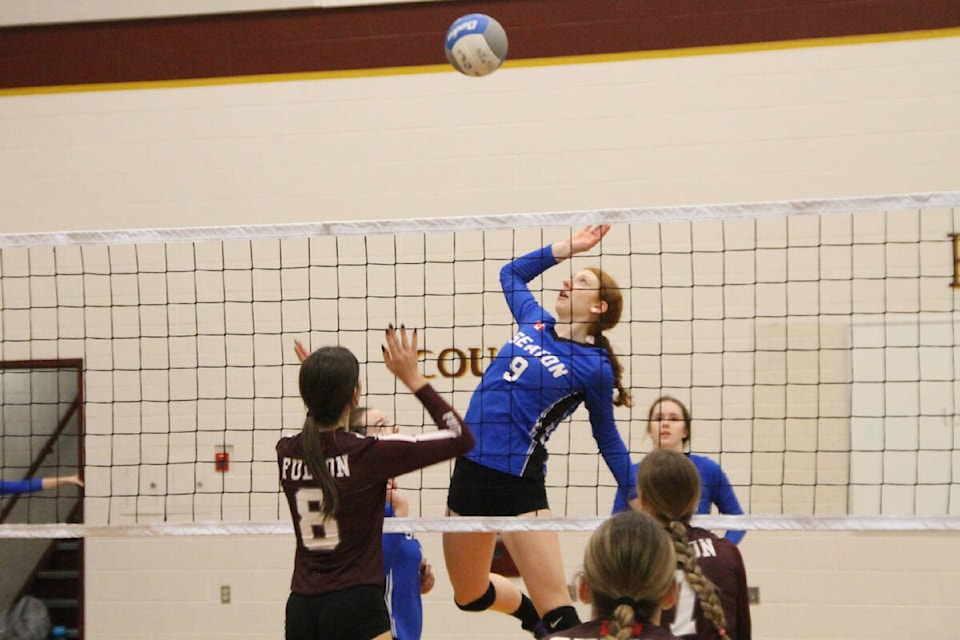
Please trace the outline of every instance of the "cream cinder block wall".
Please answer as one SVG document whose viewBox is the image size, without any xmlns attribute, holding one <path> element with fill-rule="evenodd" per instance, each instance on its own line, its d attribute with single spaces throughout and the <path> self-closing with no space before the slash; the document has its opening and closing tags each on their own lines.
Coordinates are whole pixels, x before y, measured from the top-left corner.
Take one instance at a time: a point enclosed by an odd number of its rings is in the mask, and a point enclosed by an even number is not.
<svg viewBox="0 0 960 640">
<path fill-rule="evenodd" d="M 481 81 L 451 73 L 312 81 L 0 97 L 0 233 L 462 215 L 802 198 L 958 189 L 960 157 L 960 38 L 938 39 L 549 67 L 507 68 Z M 761 604 L 753 608 L 756 638 L 954 638 L 959 541 L 957 534 L 753 533 L 741 544 L 752 584 L 761 587 Z M 88 638 L 276 638 L 281 632 L 293 541 L 280 537 L 243 538 L 91 538 L 87 543 L 86 628 Z M 426 638 L 521 638 L 511 620 L 498 615 L 469 616 L 454 609 L 436 535 L 421 536 L 438 575 L 438 588 L 426 598 Z M 564 536 L 567 573 L 575 571 L 585 535 Z M 233 604 L 220 605 L 220 585 L 232 588 Z"/>
<path fill-rule="evenodd" d="M 958 174 L 957 38 L 504 70 L 481 80 L 453 73 L 110 92 L 106 91 L 4 97 L 0 102 L 0 191 L 4 194 L 1 232 L 233 224 L 485 214 L 807 198 L 954 189 Z"/>
</svg>

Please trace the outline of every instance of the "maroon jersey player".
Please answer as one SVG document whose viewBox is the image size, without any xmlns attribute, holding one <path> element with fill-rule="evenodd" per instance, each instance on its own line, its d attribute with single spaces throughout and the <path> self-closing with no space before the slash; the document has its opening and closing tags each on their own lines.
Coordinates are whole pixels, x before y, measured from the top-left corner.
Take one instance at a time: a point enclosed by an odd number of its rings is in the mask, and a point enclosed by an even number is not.
<svg viewBox="0 0 960 640">
<path fill-rule="evenodd" d="M 676 560 L 672 542 L 658 521 L 648 515 L 632 511 L 626 511 L 615 515 L 601 524 L 590 538 L 584 556 L 582 579 L 579 584 L 580 599 L 592 605 L 593 620 L 547 636 L 552 640 L 677 640 L 672 633 L 660 625 L 662 609 L 672 606 L 676 593 L 675 570 Z"/>
<path fill-rule="evenodd" d="M 300 366 L 299 387 L 308 411 L 302 432 L 279 440 L 277 448 L 280 481 L 292 515 L 297 540 L 291 590 L 286 609 L 286 640 L 338 638 L 390 639 L 390 623 L 384 600 L 384 577 L 382 561 L 382 533 L 387 479 L 466 453 L 474 444 L 473 434 L 454 409 L 437 394 L 417 367 L 417 331 L 409 339 L 406 330 L 389 328 L 383 355 L 386 366 L 423 404 L 441 429 L 419 436 L 363 437 L 347 429 L 350 411 L 360 403 L 359 365 L 353 353 L 342 347 L 322 347 L 305 358 Z"/>
<path fill-rule="evenodd" d="M 735 640 L 751 640 L 751 622 L 745 569 L 742 557 L 736 545 L 726 538 L 720 537 L 703 528 L 687 526 L 687 546 L 693 559 L 701 569 L 702 573 L 715 585 L 724 617 L 726 635 Z M 664 612 L 662 620 L 680 637 L 701 640 L 720 636 L 715 627 L 706 617 L 701 600 L 697 595 L 692 581 L 685 576 L 679 583 L 677 607 Z"/>
<path fill-rule="evenodd" d="M 644 458 L 638 474 L 638 495 L 641 508 L 661 522 L 673 538 L 678 562 L 678 593 L 676 607 L 663 613 L 662 624 L 668 625 L 674 635 L 688 640 L 714 640 L 728 638 L 735 640 L 751 640 L 751 624 L 745 567 L 739 550 L 733 543 L 704 529 L 690 526 L 690 522 L 699 502 L 700 488 L 700 475 L 693 463 L 682 453 L 666 449 L 655 449 Z"/>
</svg>

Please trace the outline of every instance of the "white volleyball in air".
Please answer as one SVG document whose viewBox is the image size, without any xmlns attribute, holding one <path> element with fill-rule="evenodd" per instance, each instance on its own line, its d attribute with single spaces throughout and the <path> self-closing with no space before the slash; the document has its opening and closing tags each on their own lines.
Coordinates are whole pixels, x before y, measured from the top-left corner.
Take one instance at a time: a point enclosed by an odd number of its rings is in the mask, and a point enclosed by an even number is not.
<svg viewBox="0 0 960 640">
<path fill-rule="evenodd" d="M 508 46 L 507 36 L 502 26 L 494 19 L 484 14 L 467 14 L 454 21 L 447 31 L 445 49 L 448 60 L 455 69 L 465 75 L 478 77 L 487 75 L 498 69 L 506 58 Z"/>
</svg>

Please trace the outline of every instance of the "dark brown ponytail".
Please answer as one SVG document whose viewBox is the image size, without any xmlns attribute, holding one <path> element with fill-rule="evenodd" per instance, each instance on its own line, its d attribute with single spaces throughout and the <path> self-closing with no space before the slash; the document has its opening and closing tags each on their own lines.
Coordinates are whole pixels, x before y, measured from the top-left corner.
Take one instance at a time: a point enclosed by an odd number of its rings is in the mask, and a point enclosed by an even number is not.
<svg viewBox="0 0 960 640">
<path fill-rule="evenodd" d="M 299 377 L 299 387 L 301 396 L 309 411 L 301 432 L 301 441 L 307 465 L 323 496 L 320 512 L 323 518 L 334 516 L 339 508 L 339 498 L 334 480 L 328 469 L 321 433 L 338 427 L 337 422 L 354 398 L 359 379 L 359 364 L 355 356 L 348 349 L 337 346 L 328 346 L 316 350 L 302 362 Z"/>
</svg>

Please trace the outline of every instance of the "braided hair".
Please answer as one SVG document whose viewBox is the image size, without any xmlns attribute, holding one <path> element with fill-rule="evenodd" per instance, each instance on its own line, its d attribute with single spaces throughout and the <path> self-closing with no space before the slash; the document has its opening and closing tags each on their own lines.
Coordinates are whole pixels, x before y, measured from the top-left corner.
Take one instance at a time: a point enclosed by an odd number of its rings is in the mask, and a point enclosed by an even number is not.
<svg viewBox="0 0 960 640">
<path fill-rule="evenodd" d="M 624 640 L 631 637 L 638 621 L 650 621 L 660 609 L 674 582 L 676 559 L 671 541 L 659 523 L 647 514 L 626 510 L 603 522 L 590 538 L 584 556 L 584 578 L 592 596 L 594 615 L 603 619 L 602 628 L 606 631 L 605 640 Z"/>
<path fill-rule="evenodd" d="M 691 552 L 688 535 L 689 523 L 699 503 L 700 493 L 700 476 L 694 464 L 682 453 L 666 449 L 655 449 L 644 458 L 638 473 L 638 491 L 645 509 L 665 525 L 672 540 L 677 560 L 701 604 L 705 616 L 717 630 L 721 637 L 726 637 L 726 622 L 717 587 L 703 574 L 695 555 Z"/>
</svg>

